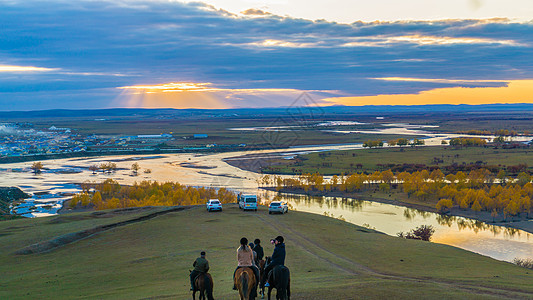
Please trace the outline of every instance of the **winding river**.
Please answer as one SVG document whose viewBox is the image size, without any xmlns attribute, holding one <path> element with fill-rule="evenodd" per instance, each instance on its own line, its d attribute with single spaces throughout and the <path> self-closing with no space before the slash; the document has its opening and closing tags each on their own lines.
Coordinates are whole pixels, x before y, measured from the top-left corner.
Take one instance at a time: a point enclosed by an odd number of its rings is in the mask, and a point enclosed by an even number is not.
<svg viewBox="0 0 533 300">
<path fill-rule="evenodd" d="M 3 186 L 17 186 L 34 196 L 12 211 L 28 217 L 55 215 L 62 204 L 73 193 L 79 191 L 78 184 L 87 181 L 100 182 L 108 178 L 112 178 L 122 184 L 131 184 L 142 180 L 175 181 L 188 185 L 199 186 L 223 187 L 241 192 L 260 195 L 264 199 L 273 199 L 274 193 L 258 189 L 259 174 L 230 166 L 225 160 L 244 155 L 255 154 L 249 160 L 249 164 L 255 164 L 265 156 L 274 155 L 285 158 L 290 158 L 298 154 L 320 151 L 362 149 L 361 144 L 343 144 L 294 147 L 283 149 L 207 154 L 188 153 L 138 156 L 133 155 L 61 159 L 44 161 L 45 170 L 42 174 L 34 175 L 30 171 L 31 162 L 0 165 L 0 174 Z M 510 261 L 515 258 L 533 258 L 533 236 L 524 231 L 491 225 L 469 219 L 456 217 L 445 218 L 437 214 L 413 210 L 398 206 L 358 200 L 327 197 L 313 197 L 283 194 L 282 199 L 287 201 L 295 210 L 327 215 L 345 220 L 358 225 L 370 227 L 390 235 L 395 235 L 401 231 L 406 232 L 420 225 L 431 225 L 435 227 L 434 242 L 452 245 L 501 260 Z M 111 161 L 117 164 L 117 171 L 111 174 L 93 173 L 88 170 L 89 166 Z M 425 131 L 426 137 L 426 145 L 440 145 L 442 140 L 454 136 L 442 134 L 428 135 Z M 130 169 L 133 162 L 137 162 L 142 169 L 138 176 L 132 176 Z M 143 173 L 145 169 L 150 169 L 152 173 Z"/>
</svg>

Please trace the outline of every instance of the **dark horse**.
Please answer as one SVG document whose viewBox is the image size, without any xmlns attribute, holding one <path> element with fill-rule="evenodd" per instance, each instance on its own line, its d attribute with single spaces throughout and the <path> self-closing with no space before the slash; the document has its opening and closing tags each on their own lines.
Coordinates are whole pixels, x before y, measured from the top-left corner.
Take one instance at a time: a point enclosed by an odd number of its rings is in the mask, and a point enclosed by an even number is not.
<svg viewBox="0 0 533 300">
<path fill-rule="evenodd" d="M 240 298 L 242 300 L 251 300 L 255 299 L 256 295 L 254 288 L 256 284 L 258 279 L 255 278 L 254 272 L 251 268 L 247 267 L 242 267 L 236 270 L 234 282 L 239 292 Z"/>
<path fill-rule="evenodd" d="M 274 267 L 270 273 L 265 275 L 269 283 L 268 292 L 268 300 L 272 299 L 271 298 L 271 292 L 274 287 L 277 290 L 276 297 L 277 300 L 290 300 L 290 272 L 288 268 L 281 265 L 279 265 Z M 271 261 L 271 257 L 266 257 L 266 264 L 268 265 Z"/>
<path fill-rule="evenodd" d="M 197 276 L 194 282 L 193 300 L 195 300 L 195 295 L 198 290 L 200 292 L 199 299 L 200 300 L 205 300 L 207 294 L 207 300 L 214 300 L 213 295 L 213 281 L 211 275 L 208 273 L 201 273 L 201 274 Z"/>
</svg>

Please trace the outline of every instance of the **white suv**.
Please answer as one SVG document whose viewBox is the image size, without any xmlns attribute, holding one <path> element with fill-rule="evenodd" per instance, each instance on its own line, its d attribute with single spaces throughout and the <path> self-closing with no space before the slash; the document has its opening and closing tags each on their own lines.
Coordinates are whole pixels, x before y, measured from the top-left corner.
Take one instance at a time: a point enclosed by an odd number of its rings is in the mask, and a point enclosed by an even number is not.
<svg viewBox="0 0 533 300">
<path fill-rule="evenodd" d="M 288 206 L 286 202 L 280 201 L 274 201 L 270 203 L 269 208 L 269 214 L 276 212 L 283 214 L 288 212 Z"/>
<path fill-rule="evenodd" d="M 217 199 L 211 199 L 206 203 L 206 207 L 208 212 L 213 211 L 222 211 L 222 206 L 221 202 Z"/>
</svg>

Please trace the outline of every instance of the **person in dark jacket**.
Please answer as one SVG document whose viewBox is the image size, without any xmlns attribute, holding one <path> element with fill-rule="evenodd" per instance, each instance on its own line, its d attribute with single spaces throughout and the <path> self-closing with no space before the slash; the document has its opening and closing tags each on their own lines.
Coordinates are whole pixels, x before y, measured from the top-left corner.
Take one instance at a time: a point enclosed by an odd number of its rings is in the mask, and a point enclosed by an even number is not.
<svg viewBox="0 0 533 300">
<path fill-rule="evenodd" d="M 257 253 L 257 259 L 256 264 L 259 265 L 259 261 L 263 259 L 264 255 L 264 252 L 262 246 L 260 245 L 260 241 L 259 239 L 255 239 L 254 242 L 254 246 L 253 250 Z"/>
<path fill-rule="evenodd" d="M 284 266 L 286 254 L 284 240 L 283 236 L 279 236 L 274 239 L 270 241 L 273 242 L 275 246 L 274 251 L 272 256 L 272 260 L 265 268 L 265 272 L 263 273 L 267 275 L 262 279 L 262 283 L 264 283 L 267 287 L 269 286 L 268 282 L 265 283 L 266 280 L 270 271 L 276 266 L 280 265 Z"/>
<path fill-rule="evenodd" d="M 207 252 L 203 251 L 199 254 L 202 255 L 196 259 L 193 264 L 194 268 L 194 270 L 190 273 L 191 291 L 195 290 L 194 289 L 194 282 L 197 276 L 203 273 L 207 273 L 209 269 L 209 264 L 206 258 L 205 259 L 206 253 Z"/>
</svg>

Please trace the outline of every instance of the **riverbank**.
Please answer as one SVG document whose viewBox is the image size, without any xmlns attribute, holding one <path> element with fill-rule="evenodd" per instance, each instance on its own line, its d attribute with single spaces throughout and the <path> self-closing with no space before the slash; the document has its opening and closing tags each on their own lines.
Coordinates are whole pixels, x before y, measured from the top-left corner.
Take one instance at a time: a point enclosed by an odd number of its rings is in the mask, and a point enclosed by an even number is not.
<svg viewBox="0 0 533 300">
<path fill-rule="evenodd" d="M 278 235 L 285 236 L 287 252 L 286 266 L 291 269 L 291 299 L 346 299 L 359 298 L 376 299 L 391 295 L 398 299 L 411 299 L 415 294 L 418 298 L 477 299 L 526 298 L 533 293 L 533 273 L 526 269 L 447 245 L 391 237 L 372 230 L 320 215 L 294 211 L 284 215 L 268 215 L 266 207 L 260 206 L 258 212 L 243 212 L 233 204 L 225 206 L 223 212 L 207 213 L 202 205 L 183 210 L 166 207 L 155 207 L 132 210 L 113 210 L 68 214 L 50 217 L 0 222 L 0 272 L 5 275 L 0 278 L 0 298 L 12 299 L 45 298 L 153 299 L 158 298 L 189 299 L 188 271 L 201 250 L 206 250 L 214 282 L 214 295 L 216 299 L 234 299 L 238 294 L 231 289 L 231 277 L 235 267 L 235 250 L 241 237 L 263 240 L 266 255 L 274 249 L 265 241 Z M 62 237 L 75 237 L 94 232 L 94 234 L 42 253 L 26 251 L 16 252 L 34 244 L 43 245 Z"/>
<path fill-rule="evenodd" d="M 0 164 L 7 164 L 25 162 L 40 161 L 75 158 L 90 158 L 111 156 L 138 155 L 152 155 L 175 154 L 191 153 L 192 154 L 209 154 L 242 151 L 243 147 L 230 145 L 221 145 L 209 147 L 205 146 L 201 147 L 189 147 L 170 149 L 161 148 L 145 149 L 135 149 L 100 151 L 84 151 L 53 154 L 42 154 L 13 156 L 6 156 L 0 157 Z M 282 147 L 268 146 L 247 146 L 245 151 L 251 151 L 274 150 Z"/>
<path fill-rule="evenodd" d="M 11 203 L 25 199 L 31 196 L 23 192 L 20 188 L 16 187 L 0 187 L 0 220 L 7 220 L 12 219 L 17 217 L 10 214 Z"/>
<path fill-rule="evenodd" d="M 359 193 L 331 192 L 305 191 L 302 189 L 290 189 L 284 188 L 278 191 L 275 187 L 261 187 L 261 189 L 270 191 L 290 194 L 320 197 L 326 197 L 349 198 L 360 200 L 400 206 L 412 209 L 439 214 L 435 206 L 430 204 L 426 205 L 401 201 L 391 198 L 383 198 L 384 193 L 379 193 L 375 194 L 367 192 Z M 495 218 L 488 212 L 475 212 L 470 210 L 466 210 L 455 207 L 447 213 L 441 215 L 467 218 L 483 222 L 491 225 L 517 229 L 522 230 L 529 233 L 533 233 L 533 219 L 514 217 L 508 217 L 506 221 L 503 221 L 503 217 L 499 216 Z M 391 195 L 389 192 L 387 195 Z"/>
</svg>

